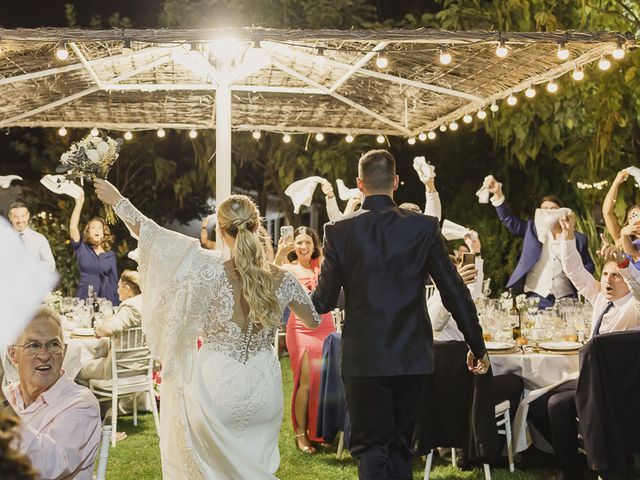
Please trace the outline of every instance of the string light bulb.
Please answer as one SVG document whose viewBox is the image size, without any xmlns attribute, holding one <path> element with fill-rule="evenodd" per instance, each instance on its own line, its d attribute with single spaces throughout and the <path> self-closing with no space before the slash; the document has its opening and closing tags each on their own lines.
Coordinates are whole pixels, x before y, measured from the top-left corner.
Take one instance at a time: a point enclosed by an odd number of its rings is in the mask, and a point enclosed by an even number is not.
<svg viewBox="0 0 640 480">
<path fill-rule="evenodd" d="M 163 128 L 159 128 L 157 131 L 157 136 L 160 138 L 164 138 L 166 134 L 165 130 Z"/>
<path fill-rule="evenodd" d="M 290 143 L 292 139 L 290 135 L 288 134 L 284 134 L 282 139 L 285 144 L 289 144 Z"/>
<path fill-rule="evenodd" d="M 59 45 L 56 49 L 55 55 L 58 60 L 63 61 L 67 60 L 69 57 L 69 52 L 67 48 L 66 42 L 61 45 Z"/>
<path fill-rule="evenodd" d="M 376 140 L 378 144 L 383 144 L 385 141 L 385 137 L 381 134 L 377 136 Z"/>
<path fill-rule="evenodd" d="M 427 140 L 427 134 L 425 132 L 422 132 L 418 135 L 418 139 L 423 142 Z"/>
<path fill-rule="evenodd" d="M 499 106 L 494 102 L 493 102 L 490 107 L 491 112 L 497 112 L 499 110 Z"/>
<path fill-rule="evenodd" d="M 93 129 L 92 127 L 91 133 L 90 131 L 91 136 L 95 137 L 99 136 L 99 131 L 95 126 Z"/>
<path fill-rule="evenodd" d="M 417 140 L 413 137 L 409 137 L 407 140 L 408 144 L 411 145 L 415 145 L 416 141 Z"/>
<path fill-rule="evenodd" d="M 536 90 L 531 86 L 529 86 L 525 91 L 525 96 L 528 98 L 534 98 L 536 95 Z"/>
<path fill-rule="evenodd" d="M 351 134 L 347 134 L 345 138 L 345 141 L 348 143 L 352 143 L 354 140 L 354 136 Z"/>
<path fill-rule="evenodd" d="M 122 51 L 122 55 L 131 55 L 132 51 L 131 40 L 129 39 L 125 39 L 123 43 Z"/>
<path fill-rule="evenodd" d="M 317 132 L 315 136 L 315 140 L 318 142 L 322 142 L 324 139 L 324 134 L 321 132 Z"/>
<path fill-rule="evenodd" d="M 599 69 L 604 71 L 608 70 L 611 66 L 611 62 L 606 58 L 602 56 L 598 63 L 598 65 Z"/>
<path fill-rule="evenodd" d="M 429 140 L 433 140 L 436 139 L 437 135 L 436 132 L 432 131 L 430 131 L 427 133 L 427 137 Z"/>
<path fill-rule="evenodd" d="M 625 51 L 624 47 L 622 43 L 618 42 L 617 46 L 612 52 L 612 57 L 617 60 L 619 60 L 623 59 L 625 55 Z"/>
<path fill-rule="evenodd" d="M 505 58 L 508 54 L 509 53 L 505 40 L 500 40 L 499 44 L 496 49 L 495 53 L 497 57 L 501 58 Z"/>
<path fill-rule="evenodd" d="M 261 137 L 261 132 L 258 130 L 256 130 L 252 132 L 252 136 L 255 140 L 259 140 Z"/>
<path fill-rule="evenodd" d="M 471 123 L 473 119 L 473 117 L 469 114 L 465 114 L 463 117 L 463 122 L 467 124 Z"/>
<path fill-rule="evenodd" d="M 459 126 L 457 122 L 455 121 L 454 121 L 449 124 L 449 128 L 451 131 L 455 131 L 458 130 Z"/>
<path fill-rule="evenodd" d="M 322 66 L 326 63 L 326 59 L 324 55 L 324 49 L 323 47 L 319 47 L 316 51 L 316 55 L 314 61 L 318 66 Z"/>
<path fill-rule="evenodd" d="M 570 51 L 566 48 L 566 44 L 565 42 L 561 42 L 558 47 L 557 56 L 559 60 L 563 60 L 563 61 L 568 59 L 570 55 Z"/>
<path fill-rule="evenodd" d="M 441 124 L 443 125 L 440 125 L 439 130 L 444 133 L 445 132 L 447 131 L 447 126 L 445 124 Z"/>
<path fill-rule="evenodd" d="M 482 110 L 479 110 L 477 113 L 477 118 L 481 120 L 485 119 L 487 115 L 486 111 Z"/>
<path fill-rule="evenodd" d="M 438 48 L 439 52 L 439 60 L 442 65 L 449 65 L 452 61 L 452 55 L 447 51 L 446 47 L 440 47 Z"/>
<path fill-rule="evenodd" d="M 58 134 L 61 136 L 65 136 L 67 135 L 67 131 L 65 127 L 61 127 L 58 131 Z"/>
<path fill-rule="evenodd" d="M 379 52 L 376 59 L 376 66 L 380 69 L 384 69 L 388 67 L 389 61 L 385 54 L 381 52 Z"/>
<path fill-rule="evenodd" d="M 517 103 L 517 97 L 513 96 L 515 95 L 510 94 L 507 98 L 507 104 L 511 106 L 515 106 Z"/>
<path fill-rule="evenodd" d="M 558 89 L 558 85 L 553 80 L 548 83 L 546 88 L 549 93 L 556 93 Z"/>
<path fill-rule="evenodd" d="M 126 131 L 124 134 L 124 139 L 128 141 L 130 141 L 133 137 L 132 132 L 130 131 Z"/>
<path fill-rule="evenodd" d="M 195 129 L 191 129 L 189 133 L 189 137 L 192 139 L 193 139 L 197 138 L 198 134 L 198 133 Z"/>
<path fill-rule="evenodd" d="M 576 81 L 580 81 L 583 80 L 585 75 L 583 70 L 581 69 L 575 68 L 572 74 L 572 78 Z"/>
</svg>

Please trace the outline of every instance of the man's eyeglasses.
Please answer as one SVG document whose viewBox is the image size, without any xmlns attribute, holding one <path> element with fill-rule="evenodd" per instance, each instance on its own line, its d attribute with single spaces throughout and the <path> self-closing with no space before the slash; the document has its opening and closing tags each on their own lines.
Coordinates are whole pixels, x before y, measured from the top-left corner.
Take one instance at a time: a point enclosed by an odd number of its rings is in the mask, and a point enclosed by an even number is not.
<svg viewBox="0 0 640 480">
<path fill-rule="evenodd" d="M 53 355 L 61 354 L 64 350 L 64 346 L 57 340 L 53 340 L 44 344 L 37 342 L 32 342 L 25 344 L 18 344 L 14 346 L 24 348 L 25 355 L 30 356 L 36 356 L 42 351 L 46 350 Z"/>
</svg>

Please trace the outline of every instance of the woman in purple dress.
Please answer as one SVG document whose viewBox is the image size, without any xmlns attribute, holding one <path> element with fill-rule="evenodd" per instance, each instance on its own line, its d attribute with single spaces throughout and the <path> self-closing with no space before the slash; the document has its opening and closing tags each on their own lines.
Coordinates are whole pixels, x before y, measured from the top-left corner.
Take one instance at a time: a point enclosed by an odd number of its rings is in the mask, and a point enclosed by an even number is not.
<svg viewBox="0 0 640 480">
<path fill-rule="evenodd" d="M 81 236 L 79 228 L 79 222 L 84 200 L 84 194 L 77 199 L 71 216 L 69 229 L 71 242 L 80 271 L 80 281 L 76 291 L 76 297 L 84 299 L 88 297 L 89 285 L 92 285 L 94 291 L 98 297 L 108 299 L 115 305 L 120 304 L 117 292 L 118 277 L 115 253 L 110 250 L 113 243 L 113 236 L 106 222 L 101 218 L 95 217 L 87 223 Z"/>
</svg>

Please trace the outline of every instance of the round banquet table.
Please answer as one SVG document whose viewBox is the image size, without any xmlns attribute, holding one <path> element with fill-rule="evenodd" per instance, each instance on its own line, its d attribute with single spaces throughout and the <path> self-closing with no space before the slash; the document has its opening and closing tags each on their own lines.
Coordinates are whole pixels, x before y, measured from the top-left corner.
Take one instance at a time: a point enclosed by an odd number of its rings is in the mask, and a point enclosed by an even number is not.
<svg viewBox="0 0 640 480">
<path fill-rule="evenodd" d="M 556 353 L 552 352 L 526 353 L 519 352 L 509 353 L 489 352 L 494 375 L 512 373 L 524 379 L 525 389 L 531 391 L 551 385 L 561 380 L 570 374 L 578 371 L 579 365 L 579 357 L 577 351 L 569 353 Z"/>
</svg>

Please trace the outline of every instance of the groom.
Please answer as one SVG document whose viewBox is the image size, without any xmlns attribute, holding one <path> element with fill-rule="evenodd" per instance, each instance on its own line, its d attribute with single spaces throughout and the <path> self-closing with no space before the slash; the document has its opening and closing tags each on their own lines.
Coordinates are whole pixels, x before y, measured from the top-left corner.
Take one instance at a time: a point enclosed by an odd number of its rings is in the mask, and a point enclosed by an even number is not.
<svg viewBox="0 0 640 480">
<path fill-rule="evenodd" d="M 427 407 L 420 402 L 426 388 L 428 375 L 433 371 L 433 345 L 432 330 L 426 306 L 425 281 L 429 274 L 440 291 L 444 306 L 453 316 L 470 347 L 468 362 L 470 370 L 478 374 L 486 373 L 489 363 L 474 304 L 467 289 L 451 262 L 436 218 L 398 208 L 392 198 L 398 184 L 394 157 L 384 149 L 366 152 L 359 160 L 357 183 L 365 198 L 360 210 L 338 221 L 325 225 L 324 256 L 318 286 L 311 297 L 318 313 L 327 313 L 335 307 L 341 287 L 345 290 L 345 322 L 342 334 L 342 370 L 351 425 L 350 453 L 359 460 L 359 478 L 367 480 L 410 480 L 412 453 L 410 446 L 418 409 Z"/>
</svg>

